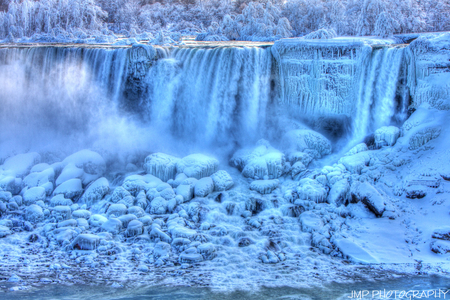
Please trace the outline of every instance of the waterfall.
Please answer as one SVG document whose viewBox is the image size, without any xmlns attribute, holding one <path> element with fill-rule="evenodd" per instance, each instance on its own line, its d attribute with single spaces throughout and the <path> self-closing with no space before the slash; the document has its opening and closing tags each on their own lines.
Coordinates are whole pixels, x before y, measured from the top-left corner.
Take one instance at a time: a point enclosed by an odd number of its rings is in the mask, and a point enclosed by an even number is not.
<svg viewBox="0 0 450 300">
<path fill-rule="evenodd" d="M 353 121 L 353 127 L 352 140 L 357 144 L 368 134 L 383 126 L 391 125 L 394 117 L 397 112 L 402 113 L 405 109 L 406 101 L 402 101 L 400 111 L 398 111 L 396 100 L 400 69 L 403 61 L 404 52 L 403 48 L 387 47 L 374 50 L 366 63 L 359 88 L 355 117 Z"/>
<path fill-rule="evenodd" d="M 196 145 L 196 149 L 241 147 L 285 131 L 283 120 L 302 121 L 302 117 L 313 119 L 323 118 L 317 124 L 332 128 L 341 116 L 352 120 L 351 143 L 359 142 L 368 134 L 382 126 L 404 120 L 407 102 L 403 101 L 399 109 L 397 88 L 404 54 L 401 48 L 386 47 L 374 49 L 361 43 L 329 46 L 314 44 L 299 48 L 222 47 L 212 48 L 154 48 L 146 46 L 113 49 L 95 48 L 40 47 L 0 49 L 0 100 L 2 107 L 0 114 L 0 126 L 11 129 L 0 133 L 1 141 L 24 139 L 30 145 L 47 140 L 70 139 L 80 142 L 87 138 L 104 144 L 110 136 L 115 136 L 116 144 L 123 144 L 133 135 L 131 143 L 153 139 L 152 150 L 157 151 L 158 145 L 178 143 L 186 152 L 189 145 Z M 273 85 L 272 80 L 276 60 L 280 74 Z M 281 102 L 271 98 L 276 94 L 285 96 Z M 327 123 L 327 118 L 337 121 Z"/>
<path fill-rule="evenodd" d="M 150 122 L 160 128 L 169 129 L 177 137 L 206 145 L 216 142 L 223 144 L 233 142 L 244 144 L 262 136 L 264 132 L 266 109 L 269 98 L 271 67 L 271 50 L 259 48 L 226 48 L 212 49 L 175 49 L 167 58 L 161 59 L 150 69 L 149 84 L 152 88 L 149 96 Z"/>
</svg>

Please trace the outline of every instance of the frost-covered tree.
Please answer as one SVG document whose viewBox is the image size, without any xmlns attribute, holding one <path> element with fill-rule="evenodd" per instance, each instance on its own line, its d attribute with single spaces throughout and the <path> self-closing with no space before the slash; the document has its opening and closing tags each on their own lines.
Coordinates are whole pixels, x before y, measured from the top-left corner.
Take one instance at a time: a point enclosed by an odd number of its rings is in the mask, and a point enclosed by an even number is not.
<svg viewBox="0 0 450 300">
<path fill-rule="evenodd" d="M 394 35 L 392 34 L 398 30 L 400 26 L 398 22 L 387 12 L 382 12 L 378 17 L 375 25 L 374 34 L 378 36 L 386 38 Z"/>
</svg>

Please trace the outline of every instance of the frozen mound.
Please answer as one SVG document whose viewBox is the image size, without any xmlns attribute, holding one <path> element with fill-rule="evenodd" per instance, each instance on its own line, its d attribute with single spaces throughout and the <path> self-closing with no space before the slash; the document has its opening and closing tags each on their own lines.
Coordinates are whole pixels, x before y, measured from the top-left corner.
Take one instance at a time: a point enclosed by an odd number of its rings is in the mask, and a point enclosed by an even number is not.
<svg viewBox="0 0 450 300">
<path fill-rule="evenodd" d="M 41 157 L 38 153 L 30 152 L 31 153 L 20 154 L 7 158 L 4 162 L 0 167 L 0 180 L 2 176 L 9 176 L 18 177 L 22 178 L 29 173 L 32 167 L 37 164 L 41 161 Z"/>
<path fill-rule="evenodd" d="M 82 203 L 86 203 L 88 205 L 92 205 L 97 202 L 103 199 L 104 196 L 109 193 L 110 189 L 108 180 L 103 177 L 96 180 L 89 185 L 85 190 L 80 200 Z"/>
<path fill-rule="evenodd" d="M 354 174 L 361 174 L 362 169 L 369 165 L 371 158 L 370 151 L 365 151 L 353 155 L 347 156 L 342 157 L 339 161 L 340 164 L 344 165 L 346 169 L 350 172 Z"/>
<path fill-rule="evenodd" d="M 386 203 L 384 198 L 372 185 L 367 182 L 353 182 L 351 188 L 351 194 L 352 200 L 355 204 L 360 201 L 371 211 L 378 217 L 381 217 L 386 209 Z"/>
<path fill-rule="evenodd" d="M 194 193 L 195 197 L 205 197 L 212 193 L 214 190 L 214 183 L 212 178 L 210 177 L 204 177 L 196 182 L 194 188 Z"/>
<path fill-rule="evenodd" d="M 256 179 L 276 179 L 280 177 L 285 173 L 286 167 L 286 160 L 284 154 L 274 148 L 265 140 L 261 140 L 257 142 L 257 147 L 238 150 L 230 160 L 230 165 L 239 169 L 245 177 Z"/>
<path fill-rule="evenodd" d="M 61 165 L 64 173 L 64 169 L 68 168 L 66 172 L 70 173 L 73 172 L 80 172 L 76 169 L 80 169 L 83 173 L 79 177 L 75 177 L 82 180 L 83 184 L 86 185 L 91 182 L 103 176 L 106 170 L 106 165 L 104 160 L 101 155 L 93 151 L 85 149 L 75 153 L 69 156 L 62 161 Z"/>
<path fill-rule="evenodd" d="M 233 180 L 230 174 L 224 170 L 220 170 L 210 176 L 213 181 L 214 185 L 214 191 L 224 191 L 232 188 L 234 184 Z"/>
<path fill-rule="evenodd" d="M 160 153 L 155 153 L 146 157 L 144 165 L 144 169 L 145 169 L 147 173 L 155 176 L 165 182 L 166 182 L 170 179 L 175 179 L 177 172 L 177 163 L 180 159 L 166 154 Z"/>
<path fill-rule="evenodd" d="M 31 170 L 31 173 L 26 176 L 23 181 L 23 184 L 28 187 L 35 187 L 44 185 L 44 184 L 53 182 L 55 178 L 55 173 L 54 169 L 49 166 L 45 164 L 46 165 L 42 166 L 43 170 L 40 169 L 42 168 L 34 168 L 34 166 Z"/>
<path fill-rule="evenodd" d="M 347 179 L 341 179 L 333 184 L 330 190 L 327 198 L 327 202 L 331 204 L 335 204 L 337 206 L 343 205 L 348 203 L 350 198 L 350 185 Z"/>
<path fill-rule="evenodd" d="M 426 144 L 432 140 L 438 138 L 441 132 L 441 128 L 442 127 L 439 126 L 435 127 L 429 127 L 425 129 L 419 131 L 410 137 L 409 142 L 409 150 L 413 150 L 417 149 Z"/>
<path fill-rule="evenodd" d="M 279 185 L 279 180 L 275 179 L 273 180 L 259 180 L 253 181 L 250 185 L 250 189 L 255 191 L 261 194 L 269 194 L 273 192 Z"/>
<path fill-rule="evenodd" d="M 72 241 L 71 246 L 73 249 L 86 250 L 95 250 L 98 246 L 100 244 L 100 240 L 99 236 L 92 234 L 80 234 Z"/>
<path fill-rule="evenodd" d="M 321 203 L 326 202 L 328 193 L 327 189 L 320 183 L 317 180 L 309 178 L 303 178 L 298 184 L 297 191 L 298 199 L 303 200 L 312 201 L 317 203 Z"/>
<path fill-rule="evenodd" d="M 398 127 L 392 126 L 385 126 L 376 130 L 374 135 L 375 137 L 375 143 L 377 148 L 379 148 L 383 146 L 394 146 L 397 140 L 400 136 L 400 130 Z"/>
<path fill-rule="evenodd" d="M 35 204 L 39 201 L 44 201 L 46 198 L 46 192 L 45 188 L 41 187 L 34 187 L 25 191 L 23 195 L 23 203 L 28 206 L 28 205 Z"/>
<path fill-rule="evenodd" d="M 330 141 L 320 134 L 314 131 L 307 129 L 302 129 L 298 130 L 294 130 L 287 132 L 283 138 L 283 144 L 285 148 L 288 153 L 297 151 L 301 152 L 305 152 L 311 155 L 315 158 L 320 158 L 326 155 L 330 154 L 332 149 Z"/>
<path fill-rule="evenodd" d="M 60 194 L 64 195 L 65 198 L 74 200 L 78 200 L 78 197 L 82 195 L 83 192 L 82 183 L 80 179 L 71 179 L 64 182 L 56 188 L 53 192 L 53 196 L 59 195 Z"/>
<path fill-rule="evenodd" d="M 364 143 L 360 143 L 349 150 L 344 156 L 349 156 L 362 152 L 367 151 L 369 150 L 366 144 Z"/>
<path fill-rule="evenodd" d="M 181 159 L 176 163 L 177 173 L 184 173 L 188 177 L 197 178 L 195 179 L 200 179 L 204 177 L 210 176 L 218 170 L 219 162 L 217 159 L 201 154 L 192 154 Z"/>
</svg>

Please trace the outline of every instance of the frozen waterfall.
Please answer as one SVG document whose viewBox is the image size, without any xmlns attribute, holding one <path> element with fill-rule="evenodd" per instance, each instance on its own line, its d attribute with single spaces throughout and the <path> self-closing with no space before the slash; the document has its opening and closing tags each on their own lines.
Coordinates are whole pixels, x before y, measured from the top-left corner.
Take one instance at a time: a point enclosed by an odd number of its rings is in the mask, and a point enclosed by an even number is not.
<svg viewBox="0 0 450 300">
<path fill-rule="evenodd" d="M 178 143 L 187 149 L 189 145 L 211 148 L 243 146 L 254 143 L 260 138 L 277 139 L 285 130 L 286 119 L 293 124 L 305 124 L 326 135 L 328 129 L 334 130 L 340 119 L 350 120 L 351 130 L 345 129 L 352 142 L 358 142 L 379 127 L 400 121 L 406 116 L 407 99 L 401 97 L 399 89 L 406 85 L 400 82 L 403 75 L 403 49 L 389 46 L 374 49 L 363 43 L 328 45 L 315 42 L 298 47 L 276 45 L 272 47 L 156 48 L 141 45 L 130 48 L 110 48 L 30 47 L 0 49 L 0 99 L 2 106 L 0 113 L 0 126 L 11 129 L 0 133 L 2 141 L 22 141 L 28 148 L 36 144 L 68 140 L 85 147 L 94 141 L 97 146 L 110 147 L 124 144 L 139 145 L 161 151 L 158 145 Z M 107 141 L 113 137 L 115 141 L 109 145 Z"/>
</svg>

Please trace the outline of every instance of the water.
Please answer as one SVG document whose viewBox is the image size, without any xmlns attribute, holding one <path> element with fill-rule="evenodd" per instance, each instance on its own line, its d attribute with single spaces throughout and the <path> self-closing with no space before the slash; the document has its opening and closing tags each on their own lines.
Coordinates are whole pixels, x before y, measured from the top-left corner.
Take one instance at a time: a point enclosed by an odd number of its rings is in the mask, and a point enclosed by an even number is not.
<svg viewBox="0 0 450 300">
<path fill-rule="evenodd" d="M 262 300 L 271 299 L 325 300 L 338 299 L 357 299 L 355 292 L 365 292 L 371 295 L 362 299 L 409 299 L 400 295 L 401 291 L 409 292 L 416 291 L 424 291 L 429 293 L 441 291 L 441 297 L 431 297 L 427 299 L 445 299 L 442 293 L 447 292 L 446 298 L 450 297 L 450 279 L 436 276 L 415 276 L 390 279 L 367 281 L 352 283 L 335 283 L 317 287 L 296 288 L 288 287 L 265 287 L 252 291 L 235 291 L 221 292 L 202 287 L 181 287 L 161 286 L 145 287 L 129 289 L 125 288 L 116 288 L 101 286 L 73 286 L 51 285 L 32 289 L 28 291 L 20 291 L 12 293 L 0 294 L 3 299 L 20 300 L 35 299 L 94 299 L 99 300 L 106 299 L 129 300 L 152 299 L 209 299 L 213 300 L 252 299 L 258 299 Z M 384 291 L 394 293 L 398 291 L 397 297 L 389 297 L 383 296 Z"/>
</svg>

